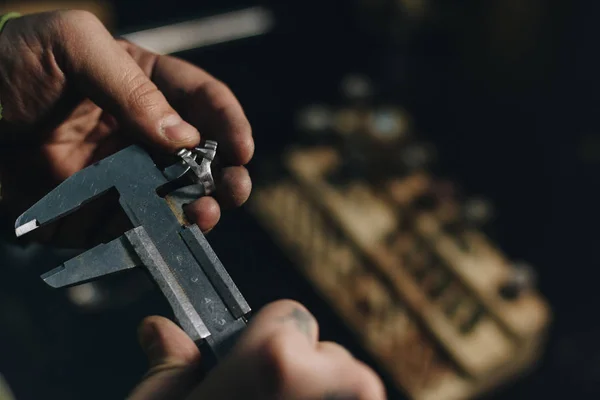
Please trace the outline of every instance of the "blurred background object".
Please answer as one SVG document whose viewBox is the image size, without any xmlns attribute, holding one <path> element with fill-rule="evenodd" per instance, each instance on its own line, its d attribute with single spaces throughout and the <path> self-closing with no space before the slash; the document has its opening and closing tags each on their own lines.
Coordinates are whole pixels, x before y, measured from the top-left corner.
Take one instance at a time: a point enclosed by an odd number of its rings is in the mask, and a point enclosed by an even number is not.
<svg viewBox="0 0 600 400">
<path fill-rule="evenodd" d="M 94 0 L 85 1 L 81 0 L 73 0 L 51 1 L 37 0 L 25 1 L 13 0 L 11 1 L 0 1 L 0 15 L 10 12 L 18 12 L 23 15 L 65 9 L 76 9 L 88 11 L 94 14 L 110 29 L 114 28 L 115 18 L 112 2 L 108 1 Z"/>
<path fill-rule="evenodd" d="M 278 179 L 257 177 L 250 207 L 260 222 L 295 263 L 301 273 L 341 317 L 373 360 L 391 380 L 398 392 L 405 392 L 414 400 L 471 398 L 494 389 L 529 371 L 538 361 L 545 346 L 551 319 L 548 303 L 537 291 L 531 267 L 511 261 L 480 231 L 492 215 L 490 202 L 479 198 L 463 198 L 452 182 L 435 177 L 431 171 L 434 149 L 422 143 L 410 126 L 408 113 L 401 106 L 351 106 L 357 97 L 347 97 L 347 84 L 341 84 L 343 100 L 339 105 L 326 106 L 334 120 L 327 131 L 332 140 L 328 144 L 323 140 L 326 132 L 314 141 L 314 124 L 302 124 L 300 133 L 312 139 L 312 144 L 290 148 L 282 159 L 288 173 Z M 301 119 L 315 118 L 315 107 L 300 111 Z M 343 115 L 344 123 L 336 123 L 336 115 Z M 360 98 L 365 101 L 367 91 L 362 90 Z M 352 81 L 354 76 L 343 78 L 344 83 Z"/>
<path fill-rule="evenodd" d="M 14 400 L 13 394 L 2 376 L 1 374 L 0 376 L 0 400 Z"/>
<path fill-rule="evenodd" d="M 600 395 L 597 306 L 600 302 L 594 267 L 598 265 L 599 139 L 598 106 L 600 58 L 597 49 L 599 2 L 543 0 L 390 0 L 316 1 L 248 0 L 170 1 L 0 1 L 0 11 L 34 12 L 57 8 L 82 8 L 94 12 L 113 32 L 165 53 L 171 52 L 201 66 L 228 84 L 240 99 L 253 126 L 257 146 L 255 158 L 249 168 L 257 187 L 248 208 L 226 213 L 208 238 L 254 310 L 278 298 L 294 298 L 306 304 L 319 319 L 323 339 L 339 341 L 384 376 L 392 399 L 419 398 L 454 399 L 462 396 L 492 399 L 561 397 L 596 398 Z M 0 243 L 0 370 L 19 400 L 43 398 L 86 399 L 123 398 L 145 371 L 145 362 L 136 342 L 136 326 L 144 315 L 169 313 L 164 300 L 139 276 L 125 275 L 105 285 L 89 285 L 58 293 L 44 286 L 38 276 L 73 254 L 71 250 L 18 246 L 8 238 Z M 296 235 L 278 234 L 296 225 Z M 302 173 L 316 173 L 302 181 Z"/>
<path fill-rule="evenodd" d="M 134 32 L 122 35 L 121 37 L 158 54 L 170 54 L 233 41 L 263 35 L 271 29 L 273 23 L 272 16 L 265 8 L 254 7 L 191 21 L 186 21 L 166 26 Z"/>
</svg>

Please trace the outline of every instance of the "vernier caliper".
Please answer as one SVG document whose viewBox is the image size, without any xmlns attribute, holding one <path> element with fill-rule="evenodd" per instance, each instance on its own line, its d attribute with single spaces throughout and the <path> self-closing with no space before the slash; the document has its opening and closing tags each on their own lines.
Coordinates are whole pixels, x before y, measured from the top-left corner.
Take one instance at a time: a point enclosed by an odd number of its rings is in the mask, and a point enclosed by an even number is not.
<svg viewBox="0 0 600 400">
<path fill-rule="evenodd" d="M 185 219 L 182 207 L 202 196 L 211 194 L 215 189 L 211 166 L 217 147 L 217 142 L 207 141 L 203 147 L 179 152 L 175 163 L 161 170 L 145 150 L 136 145 L 128 147 L 113 155 L 72 175 L 18 218 L 15 225 L 16 235 L 21 236 L 70 214 L 87 203 L 111 192 L 117 194 L 120 205 L 134 227 L 115 240 L 97 246 L 70 260 L 41 277 L 51 287 L 60 288 L 80 284 L 117 272 L 137 267 L 145 267 L 172 307 L 175 317 L 185 332 L 204 350 L 203 358 L 213 364 L 225 355 L 246 325 L 250 308 L 197 225 L 188 223 Z"/>
</svg>

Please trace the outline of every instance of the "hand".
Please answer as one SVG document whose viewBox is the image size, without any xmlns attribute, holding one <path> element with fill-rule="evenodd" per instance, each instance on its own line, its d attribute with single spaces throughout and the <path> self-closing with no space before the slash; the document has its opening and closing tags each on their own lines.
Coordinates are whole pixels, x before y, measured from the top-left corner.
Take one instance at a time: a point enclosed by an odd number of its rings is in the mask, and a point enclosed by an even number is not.
<svg viewBox="0 0 600 400">
<path fill-rule="evenodd" d="M 210 230 L 219 220 L 221 207 L 239 206 L 247 200 L 252 184 L 244 166 L 252 158 L 254 147 L 250 126 L 239 103 L 227 87 L 203 70 L 176 58 L 153 54 L 127 42 L 115 40 L 96 17 L 84 11 L 61 11 L 27 16 L 9 21 L 0 35 L 0 98 L 3 108 L 3 118 L 0 122 L 0 169 L 3 203 L 13 216 L 17 216 L 56 185 L 77 171 L 119 150 L 134 141 L 140 141 L 152 149 L 165 153 L 195 146 L 203 139 L 218 140 L 221 162 L 225 167 L 217 195 L 197 200 L 186 209 L 187 215 L 205 231 Z M 103 215 L 98 220 L 107 218 Z"/>
<path fill-rule="evenodd" d="M 291 301 L 279 301 L 269 305 L 256 315 L 230 354 L 198 386 L 200 354 L 193 342 L 175 324 L 161 317 L 150 317 L 143 322 L 140 329 L 140 341 L 150 360 L 151 368 L 146 378 L 133 392 L 128 400 L 155 400 L 159 399 L 188 400 L 384 400 L 386 396 L 383 385 L 374 372 L 337 344 L 318 341 L 318 326 L 313 316 L 301 305 Z"/>
</svg>

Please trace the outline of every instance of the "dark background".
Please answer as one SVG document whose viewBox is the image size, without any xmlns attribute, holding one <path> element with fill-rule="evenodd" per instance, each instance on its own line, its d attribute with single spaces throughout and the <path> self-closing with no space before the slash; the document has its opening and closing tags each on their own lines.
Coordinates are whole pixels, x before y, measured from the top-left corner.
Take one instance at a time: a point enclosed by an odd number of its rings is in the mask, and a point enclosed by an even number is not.
<svg viewBox="0 0 600 400">
<path fill-rule="evenodd" d="M 598 263 L 598 186 L 595 179 L 600 168 L 598 46 L 600 2 L 578 2 L 538 1 L 547 13 L 534 41 L 511 65 L 494 56 L 484 34 L 489 12 L 480 1 L 445 1 L 447 19 L 433 21 L 401 44 L 368 28 L 367 17 L 345 2 L 307 0 L 302 2 L 281 1 L 261 2 L 276 12 L 276 29 L 266 36 L 179 54 L 224 80 L 237 94 L 253 125 L 257 150 L 250 172 L 260 181 L 256 164 L 277 154 L 294 139 L 293 118 L 299 107 L 313 102 L 338 102 L 340 79 L 348 73 L 368 73 L 382 90 L 381 96 L 403 103 L 415 117 L 419 132 L 437 145 L 442 173 L 459 181 L 467 192 L 484 194 L 495 201 L 497 218 L 490 233 L 512 258 L 527 260 L 538 269 L 540 290 L 550 300 L 555 316 L 547 352 L 537 371 L 490 396 L 497 399 L 536 398 L 559 395 L 571 398 L 597 398 L 600 393 L 600 318 L 595 310 L 600 301 L 596 280 Z M 3 249 L 0 282 L 0 368 L 20 400 L 43 398 L 83 399 L 123 398 L 147 368 L 134 332 L 142 316 L 158 313 L 168 314 L 168 308 L 157 293 L 117 310 L 88 314 L 79 312 L 59 294 L 46 288 L 37 275 L 57 264 L 46 256 L 22 266 Z M 306 284 L 295 275 L 288 259 L 279 251 L 244 209 L 226 213 L 217 229 L 208 238 L 255 310 L 277 298 L 295 298 L 308 305 L 323 325 L 323 338 L 339 341 L 364 358 L 353 339 Z M 116 32 L 125 32 L 257 4 L 250 1 L 115 1 Z M 513 46 L 533 37 L 531 30 L 516 33 Z M 511 21 L 500 18 L 500 24 L 510 30 Z"/>
</svg>

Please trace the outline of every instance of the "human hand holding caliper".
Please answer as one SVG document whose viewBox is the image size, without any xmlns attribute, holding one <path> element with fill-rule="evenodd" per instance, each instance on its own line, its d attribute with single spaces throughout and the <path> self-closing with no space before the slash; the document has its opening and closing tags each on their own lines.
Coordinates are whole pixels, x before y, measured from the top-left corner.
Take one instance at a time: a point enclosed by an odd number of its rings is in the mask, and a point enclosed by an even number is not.
<svg viewBox="0 0 600 400">
<path fill-rule="evenodd" d="M 136 390 L 131 399 L 238 399 L 377 400 L 385 398 L 378 377 L 339 346 L 318 341 L 316 322 L 299 304 L 284 302 L 272 304 L 256 316 L 246 330 L 248 305 L 201 233 L 217 224 L 221 206 L 241 205 L 248 197 L 251 184 L 244 166 L 252 157 L 253 145 L 249 124 L 237 100 L 225 86 L 200 69 L 174 58 L 154 55 L 127 43 L 115 41 L 94 17 L 86 13 L 69 11 L 24 17 L 10 22 L 0 36 L 0 99 L 3 105 L 3 118 L 0 122 L 1 158 L 4 205 L 18 214 L 58 184 L 61 184 L 16 219 L 15 230 L 18 237 L 51 225 L 91 200 L 110 192 L 117 194 L 118 201 L 132 227 L 115 239 L 102 243 L 43 276 L 46 283 L 57 288 L 77 284 L 128 268 L 145 267 L 168 299 L 183 330 L 167 320 L 155 317 L 145 321 L 140 334 L 153 366 L 150 376 Z M 199 386 L 196 367 L 199 357 L 198 345 L 206 347 L 200 359 L 215 358 L 222 361 Z M 218 145 L 225 167 L 216 191 L 210 167 Z M 50 238 L 82 237 L 72 226 L 54 225 Z M 171 155 L 171 163 L 161 169 L 147 150 Z M 93 225 L 107 219 L 103 213 Z M 94 214 L 87 215 L 87 226 Z M 203 137 L 203 147 L 196 147 Z M 7 170 L 19 165 L 15 172 Z"/>
<path fill-rule="evenodd" d="M 151 317 L 145 320 L 140 329 L 140 341 L 149 359 L 151 368 L 146 378 L 133 392 L 128 400 L 239 400 L 385 400 L 385 392 L 380 380 L 370 368 L 353 358 L 349 352 L 335 343 L 319 341 L 319 330 L 316 320 L 303 306 L 292 301 L 280 301 L 268 305 L 256 315 L 228 358 L 207 375 L 202 384 L 198 386 L 199 366 L 202 357 L 193 343 L 181 330 L 170 321 L 160 317 Z"/>
<path fill-rule="evenodd" d="M 27 16 L 9 21 L 0 35 L 0 103 L 3 109 L 0 121 L 0 176 L 2 180 L 2 207 L 17 216 L 57 184 L 81 169 L 98 161 L 136 141 L 141 141 L 160 152 L 176 153 L 180 148 L 193 148 L 202 140 L 210 139 L 218 141 L 220 161 L 224 165 L 217 193 L 212 197 L 204 197 L 191 204 L 186 211 L 204 232 L 211 229 L 220 218 L 220 209 L 243 204 L 249 196 L 252 183 L 244 166 L 252 158 L 254 147 L 250 125 L 237 99 L 224 84 L 196 66 L 173 57 L 152 54 L 128 42 L 115 40 L 96 17 L 83 11 L 61 11 Z M 62 224 L 55 238 L 70 239 L 69 245 L 81 245 L 90 232 L 82 232 L 76 221 L 69 221 L 69 226 Z M 111 225 L 103 212 L 87 214 L 88 226 Z"/>
<path fill-rule="evenodd" d="M 181 160 L 161 172 L 156 168 L 148 154 L 137 146 L 131 146 L 75 174 L 18 218 L 16 225 L 17 234 L 25 234 L 78 207 L 90 197 L 115 189 L 120 204 L 135 227 L 118 238 L 93 248 L 44 275 L 44 280 L 53 287 L 65 287 L 133 267 L 145 267 L 166 296 L 183 331 L 168 320 L 154 317 L 146 320 L 141 329 L 141 341 L 150 359 L 152 368 L 148 377 L 132 394 L 131 400 L 171 399 L 192 400 L 222 399 L 227 400 L 384 400 L 385 393 L 379 378 L 367 367 L 338 345 L 319 341 L 317 323 L 304 307 L 294 302 L 284 301 L 273 303 L 264 309 L 246 326 L 249 307 L 196 225 L 178 220 L 177 211 L 186 196 L 205 192 L 211 185 L 206 159 L 212 159 L 214 142 L 207 142 L 205 148 L 197 150 L 196 162 L 191 162 L 185 153 Z M 169 177 L 179 177 L 183 171 L 198 178 L 165 195 L 170 201 L 160 196 L 158 188 L 166 184 Z M 198 386 L 199 372 L 209 372 L 205 380 Z"/>
</svg>

